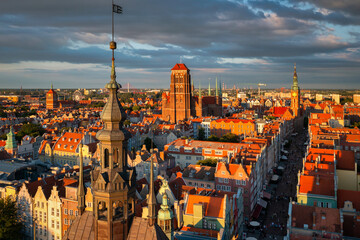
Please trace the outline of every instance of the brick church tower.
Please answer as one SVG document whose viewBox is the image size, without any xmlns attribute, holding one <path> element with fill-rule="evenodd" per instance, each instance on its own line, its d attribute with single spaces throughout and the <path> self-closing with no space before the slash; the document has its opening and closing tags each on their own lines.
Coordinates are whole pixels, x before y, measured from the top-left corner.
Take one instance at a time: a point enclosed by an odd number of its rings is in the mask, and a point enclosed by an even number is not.
<svg viewBox="0 0 360 240">
<path fill-rule="evenodd" d="M 300 88 L 298 85 L 298 81 L 296 69 L 296 63 L 294 67 L 293 84 L 291 88 L 291 109 L 293 113 L 293 114 L 296 118 L 300 113 Z"/>
<path fill-rule="evenodd" d="M 185 64 L 181 63 L 177 63 L 171 70 L 171 75 L 170 92 L 169 96 L 163 96 L 162 113 L 162 118 L 167 121 L 170 121 L 171 123 L 175 123 L 181 120 L 189 119 L 190 117 L 195 115 L 194 107 L 192 100 L 191 78 L 190 71 Z"/>
<path fill-rule="evenodd" d="M 47 92 L 46 97 L 46 109 L 54 109 L 58 108 L 58 96 L 56 92 L 53 88 L 53 86 L 51 83 L 51 89 Z"/>
</svg>

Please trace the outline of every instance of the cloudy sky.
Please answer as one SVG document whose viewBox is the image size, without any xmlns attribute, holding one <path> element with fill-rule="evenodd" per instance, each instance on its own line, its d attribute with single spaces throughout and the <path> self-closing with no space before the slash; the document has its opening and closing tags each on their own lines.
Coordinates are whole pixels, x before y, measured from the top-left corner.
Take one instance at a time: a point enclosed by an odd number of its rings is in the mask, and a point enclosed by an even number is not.
<svg viewBox="0 0 360 240">
<path fill-rule="evenodd" d="M 360 0 L 227 0 L 184 0 L 180 1 L 166 0 L 114 0 L 123 7 L 123 14 L 115 16 L 115 29 L 118 46 L 116 53 L 117 79 L 124 86 L 129 82 L 134 88 L 169 88 L 170 70 L 174 64 L 182 60 L 191 70 L 193 80 L 196 86 L 201 82 L 202 87 L 207 87 L 210 80 L 213 87 L 216 75 L 228 86 L 253 87 L 259 82 L 266 83 L 268 88 L 291 87 L 293 64 L 297 63 L 300 87 L 305 88 L 360 88 Z M 55 88 L 102 88 L 110 78 L 111 53 L 108 46 L 111 35 L 111 0 L 19 0 L 1 0 L 0 13 L 0 88 L 47 88 L 53 83 Z"/>
</svg>

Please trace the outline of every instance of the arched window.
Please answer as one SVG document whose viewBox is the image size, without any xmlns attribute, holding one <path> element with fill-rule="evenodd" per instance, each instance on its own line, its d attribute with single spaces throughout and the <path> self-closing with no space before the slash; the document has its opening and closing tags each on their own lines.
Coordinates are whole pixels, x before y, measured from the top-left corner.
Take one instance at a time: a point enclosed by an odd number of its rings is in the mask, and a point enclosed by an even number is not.
<svg viewBox="0 0 360 240">
<path fill-rule="evenodd" d="M 98 220 L 103 220 L 107 221 L 107 207 L 105 202 L 104 201 L 100 201 L 98 204 Z"/>
<path fill-rule="evenodd" d="M 104 151 L 104 168 L 108 168 L 109 166 L 109 150 L 106 148 Z"/>
<path fill-rule="evenodd" d="M 121 201 L 117 201 L 113 203 L 113 220 L 118 220 L 124 216 L 124 212 L 123 203 Z"/>
</svg>

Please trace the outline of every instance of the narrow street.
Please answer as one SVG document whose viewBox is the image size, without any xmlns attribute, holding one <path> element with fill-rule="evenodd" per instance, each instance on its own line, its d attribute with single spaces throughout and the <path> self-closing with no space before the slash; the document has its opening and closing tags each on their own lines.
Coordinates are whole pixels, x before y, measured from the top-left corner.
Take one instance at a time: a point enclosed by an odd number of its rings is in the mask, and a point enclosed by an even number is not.
<svg viewBox="0 0 360 240">
<path fill-rule="evenodd" d="M 307 130 L 304 129 L 299 132 L 297 136 L 293 136 L 289 137 L 290 146 L 286 148 L 288 160 L 279 162 L 279 166 L 285 167 L 280 180 L 277 184 L 271 183 L 266 191 L 270 191 L 272 195 L 271 199 L 268 204 L 266 212 L 262 217 L 260 235 L 260 239 L 282 239 L 286 234 L 286 229 L 288 208 L 290 199 L 294 199 L 296 195 L 297 174 L 302 167 L 302 161 L 307 147 L 303 145 L 307 140 Z"/>
</svg>

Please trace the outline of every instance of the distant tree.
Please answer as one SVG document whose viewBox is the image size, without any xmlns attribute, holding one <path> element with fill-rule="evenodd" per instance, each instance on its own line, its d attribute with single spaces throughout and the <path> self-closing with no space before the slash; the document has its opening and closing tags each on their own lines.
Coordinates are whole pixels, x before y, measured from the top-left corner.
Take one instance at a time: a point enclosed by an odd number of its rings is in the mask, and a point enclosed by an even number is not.
<svg viewBox="0 0 360 240">
<path fill-rule="evenodd" d="M 141 109 L 141 107 L 137 105 L 134 105 L 132 108 L 133 111 L 137 111 Z"/>
<path fill-rule="evenodd" d="M 152 138 L 151 140 L 148 136 L 144 141 L 144 143 L 146 147 L 146 148 L 149 152 L 152 147 L 154 148 L 157 148 L 155 144 L 153 143 Z"/>
<path fill-rule="evenodd" d="M 203 160 L 199 160 L 197 163 L 198 165 L 205 166 L 216 167 L 217 161 L 217 159 L 211 158 L 207 158 Z"/>
<path fill-rule="evenodd" d="M 17 215 L 17 210 L 16 202 L 9 197 L 5 197 L 7 198 L 1 198 L 0 201 L 0 239 L 12 239 L 16 240 L 19 239 L 23 239 L 22 229 L 23 227 L 23 223 L 21 219 Z"/>
<path fill-rule="evenodd" d="M 28 135 L 32 137 L 40 136 L 44 134 L 45 132 L 45 131 L 41 126 L 40 124 L 26 123 L 21 127 L 19 131 L 16 135 L 16 139 L 19 141 L 26 135 Z"/>
<path fill-rule="evenodd" d="M 68 132 L 71 128 L 72 127 L 63 127 L 62 129 L 61 127 L 60 133 Z"/>
<path fill-rule="evenodd" d="M 131 122 L 127 119 L 126 119 L 123 124 L 125 126 L 130 126 Z"/>
<path fill-rule="evenodd" d="M 228 133 L 224 135 L 218 140 L 221 142 L 227 142 L 238 143 L 240 140 L 238 136 L 232 133 Z"/>
<path fill-rule="evenodd" d="M 217 136 L 213 135 L 210 135 L 212 136 L 208 136 L 210 137 L 206 140 L 211 141 L 219 141 L 220 140 Z"/>
<path fill-rule="evenodd" d="M 205 140 L 205 129 L 201 127 L 199 127 L 198 130 L 198 140 Z"/>
<path fill-rule="evenodd" d="M 349 97 L 347 98 L 341 98 L 340 100 L 340 104 L 343 105 L 346 103 L 351 102 L 353 102 L 353 99 Z"/>
<path fill-rule="evenodd" d="M 354 125 L 354 127 L 359 128 L 360 128 L 360 122 L 355 122 Z"/>
<path fill-rule="evenodd" d="M 7 134 L 5 133 L 0 136 L 0 140 L 6 140 L 7 138 Z"/>
</svg>

